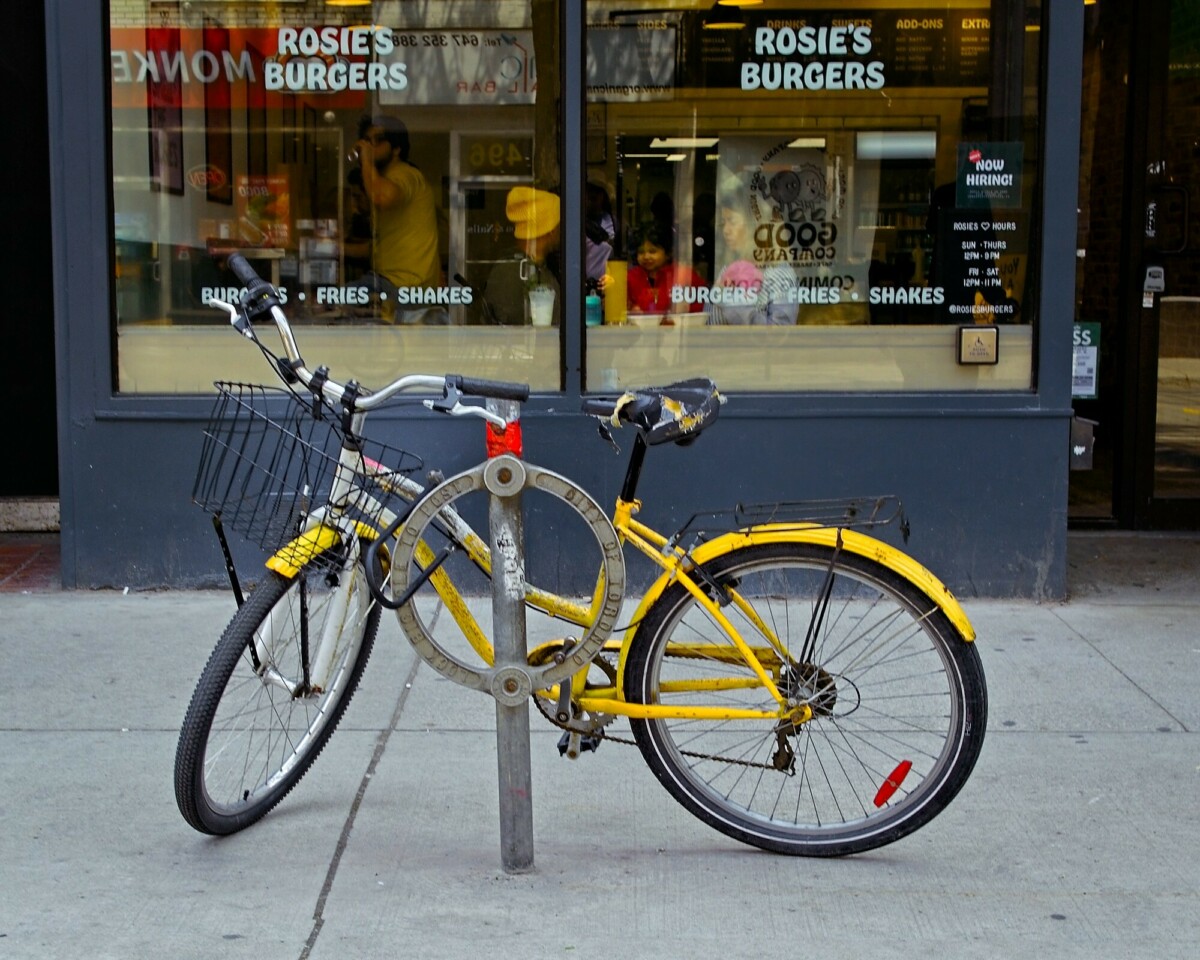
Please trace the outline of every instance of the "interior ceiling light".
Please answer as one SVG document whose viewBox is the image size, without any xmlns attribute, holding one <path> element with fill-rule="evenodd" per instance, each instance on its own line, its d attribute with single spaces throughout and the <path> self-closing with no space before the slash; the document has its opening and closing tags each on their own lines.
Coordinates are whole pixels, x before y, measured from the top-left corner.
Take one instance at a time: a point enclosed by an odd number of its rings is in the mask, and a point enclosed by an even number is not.
<svg viewBox="0 0 1200 960">
<path fill-rule="evenodd" d="M 718 0 L 704 17 L 703 24 L 703 30 L 739 30 L 745 28 L 745 21 L 739 9 L 735 7 L 721 6 Z"/>
<path fill-rule="evenodd" d="M 719 138 L 715 137 L 654 137 L 651 142 L 650 147 L 660 149 L 703 148 L 709 148 L 717 144 Z"/>
<path fill-rule="evenodd" d="M 368 6 L 373 0 L 325 0 L 326 5 L 331 6 Z"/>
<path fill-rule="evenodd" d="M 803 136 L 795 139 L 788 143 L 786 147 L 799 149 L 806 148 L 824 149 L 826 146 L 826 138 L 822 136 Z"/>
<path fill-rule="evenodd" d="M 937 135 L 935 131 L 870 131 L 857 133 L 856 155 L 858 159 L 894 160 L 907 159 L 932 159 L 936 157 Z"/>
<path fill-rule="evenodd" d="M 717 0 L 717 5 L 721 6 L 742 7 L 754 6 L 761 4 L 764 0 Z"/>
</svg>

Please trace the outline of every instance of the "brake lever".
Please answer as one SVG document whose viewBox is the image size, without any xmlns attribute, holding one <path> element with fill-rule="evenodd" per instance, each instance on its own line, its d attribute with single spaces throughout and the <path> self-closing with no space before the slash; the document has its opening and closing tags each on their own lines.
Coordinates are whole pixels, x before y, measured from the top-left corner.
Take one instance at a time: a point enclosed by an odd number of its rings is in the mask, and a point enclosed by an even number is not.
<svg viewBox="0 0 1200 960">
<path fill-rule="evenodd" d="M 467 405 L 455 400 L 451 403 L 428 399 L 423 401 L 423 405 L 428 409 L 454 416 L 472 416 L 484 419 L 499 430 L 504 431 L 507 426 L 507 420 L 481 407 Z"/>
<path fill-rule="evenodd" d="M 230 316 L 230 323 L 236 331 L 249 339 L 254 340 L 255 336 L 251 322 L 243 310 L 236 306 L 225 301 L 214 298 L 208 301 L 210 305 L 225 310 Z"/>
</svg>

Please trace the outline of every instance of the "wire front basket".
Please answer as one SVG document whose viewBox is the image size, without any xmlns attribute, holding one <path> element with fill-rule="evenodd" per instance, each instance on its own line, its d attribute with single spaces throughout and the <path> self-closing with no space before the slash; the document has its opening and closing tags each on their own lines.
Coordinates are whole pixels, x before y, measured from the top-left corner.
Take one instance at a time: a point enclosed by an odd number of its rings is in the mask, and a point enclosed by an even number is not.
<svg viewBox="0 0 1200 960">
<path fill-rule="evenodd" d="M 203 447 L 192 496 L 193 501 L 220 519 L 223 527 L 235 531 L 260 548 L 274 551 L 298 535 L 307 513 L 328 503 L 346 435 L 330 410 L 283 388 L 220 382 L 215 385 L 218 393 L 204 436 Z M 348 516 L 378 529 L 379 514 L 395 497 L 380 486 L 372 466 L 345 476 L 352 488 L 342 504 Z M 395 473 L 408 473 L 421 468 L 421 460 L 411 453 L 373 441 L 355 440 L 366 464 L 377 464 Z"/>
</svg>

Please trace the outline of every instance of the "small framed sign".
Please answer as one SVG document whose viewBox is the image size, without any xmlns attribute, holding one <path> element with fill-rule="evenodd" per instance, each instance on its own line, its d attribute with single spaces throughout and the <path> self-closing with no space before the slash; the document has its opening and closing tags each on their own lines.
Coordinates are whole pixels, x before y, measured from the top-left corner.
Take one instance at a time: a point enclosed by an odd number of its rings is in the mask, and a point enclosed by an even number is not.
<svg viewBox="0 0 1200 960">
<path fill-rule="evenodd" d="M 1101 324 L 1097 322 L 1079 322 L 1074 324 L 1073 353 L 1072 398 L 1095 399 L 1098 395 L 1098 373 Z"/>
<path fill-rule="evenodd" d="M 998 326 L 967 325 L 958 327 L 958 351 L 957 362 L 961 365 L 994 365 L 998 363 Z"/>
</svg>

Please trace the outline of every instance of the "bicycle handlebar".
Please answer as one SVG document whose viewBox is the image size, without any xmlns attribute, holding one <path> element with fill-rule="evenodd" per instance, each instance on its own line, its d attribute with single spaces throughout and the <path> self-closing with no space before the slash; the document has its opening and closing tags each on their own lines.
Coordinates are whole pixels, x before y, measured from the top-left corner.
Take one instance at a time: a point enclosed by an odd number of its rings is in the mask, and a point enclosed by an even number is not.
<svg viewBox="0 0 1200 960">
<path fill-rule="evenodd" d="M 530 388 L 528 384 L 463 377 L 459 375 L 450 375 L 446 378 L 452 381 L 462 393 L 473 396 L 488 398 L 519 401 L 523 402 L 528 400 L 530 393 Z"/>
<path fill-rule="evenodd" d="M 315 374 L 305 366 L 291 328 L 274 287 L 259 276 L 243 255 L 235 253 L 228 258 L 228 266 L 240 283 L 247 287 L 239 307 L 214 298 L 210 303 L 228 310 L 234 329 L 255 340 L 251 319 L 260 314 L 269 314 L 279 332 L 287 358 L 287 367 L 306 388 L 319 392 L 332 403 L 339 404 L 352 392 L 324 373 L 314 388 Z M 454 374 L 441 376 L 415 374 L 401 377 L 379 390 L 372 392 L 356 386 L 353 407 L 366 411 L 374 409 L 399 392 L 412 389 L 439 391 L 447 398 L 453 386 L 460 394 L 475 397 L 527 401 L 530 394 L 529 384 L 472 378 Z M 496 425 L 503 428 L 504 422 L 481 408 L 465 406 L 456 402 L 452 407 L 426 405 L 443 412 L 461 414 L 466 413 L 497 421 Z"/>
</svg>

